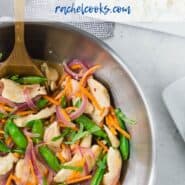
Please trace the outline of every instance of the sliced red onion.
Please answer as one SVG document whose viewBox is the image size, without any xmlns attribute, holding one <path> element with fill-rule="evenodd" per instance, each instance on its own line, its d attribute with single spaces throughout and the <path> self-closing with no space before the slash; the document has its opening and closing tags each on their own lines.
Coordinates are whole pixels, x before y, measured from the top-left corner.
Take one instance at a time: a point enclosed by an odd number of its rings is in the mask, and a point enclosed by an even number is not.
<svg viewBox="0 0 185 185">
<path fill-rule="evenodd" d="M 83 94 L 82 98 L 82 102 L 80 106 L 76 111 L 71 113 L 70 116 L 71 119 L 73 120 L 77 118 L 83 114 L 86 108 L 87 104 L 87 99 Z"/>
<path fill-rule="evenodd" d="M 64 62 L 63 64 L 65 72 L 67 73 L 74 78 L 74 79 L 79 80 L 87 70 L 88 68 L 82 63 L 83 62 L 77 59 L 73 59 L 72 61 L 67 64 Z M 71 70 L 70 67 L 71 66 L 75 64 L 78 64 L 82 66 L 82 73 L 77 73 Z"/>
<path fill-rule="evenodd" d="M 15 103 L 6 98 L 2 96 L 0 96 L 0 102 L 3 103 L 4 103 L 10 106 L 11 107 L 15 107 L 17 105 Z"/>
<path fill-rule="evenodd" d="M 31 155 L 31 163 L 32 161 L 34 171 L 38 181 L 38 185 L 43 185 L 44 184 L 43 179 L 43 177 L 39 170 L 37 163 L 37 161 L 35 151 L 33 147 L 32 146 Z"/>
<path fill-rule="evenodd" d="M 47 184 L 49 185 L 53 182 L 54 174 L 54 173 L 50 168 L 49 171 L 47 179 Z"/>
<path fill-rule="evenodd" d="M 62 123 L 68 127 L 70 127 L 74 128 L 75 126 L 75 124 L 67 120 L 66 120 L 64 116 L 61 112 L 60 106 L 56 106 L 56 114 L 58 121 Z"/>
<path fill-rule="evenodd" d="M 36 109 L 37 108 L 30 96 L 30 88 L 25 88 L 23 92 L 24 94 L 25 100 L 27 104 L 30 109 Z"/>
</svg>

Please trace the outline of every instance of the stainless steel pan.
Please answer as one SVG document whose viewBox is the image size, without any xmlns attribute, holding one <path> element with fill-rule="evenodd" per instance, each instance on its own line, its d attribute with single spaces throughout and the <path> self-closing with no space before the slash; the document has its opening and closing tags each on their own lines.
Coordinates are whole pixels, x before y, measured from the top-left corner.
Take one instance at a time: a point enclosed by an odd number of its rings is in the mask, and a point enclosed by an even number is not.
<svg viewBox="0 0 185 185">
<path fill-rule="evenodd" d="M 152 185 L 154 182 L 155 150 L 155 143 L 153 123 L 144 97 L 135 79 L 128 69 L 124 64 L 124 61 L 117 56 L 113 50 L 100 41 L 88 34 L 75 28 L 59 23 L 48 24 L 34 23 L 30 23 L 26 25 L 26 46 L 32 58 L 38 58 L 61 63 L 64 58 L 81 58 L 92 63 L 100 62 L 103 67 L 97 74 L 97 77 L 105 83 L 111 92 L 115 105 L 122 108 L 129 116 L 137 120 L 137 125 L 128 128 L 132 136 L 131 145 L 131 153 L 130 160 L 124 166 L 122 174 L 122 184 L 127 185 Z M 14 26 L 5 24 L 0 26 L 0 49 L 4 54 L 4 59 L 9 55 L 13 45 L 14 40 L 13 27 Z"/>
</svg>

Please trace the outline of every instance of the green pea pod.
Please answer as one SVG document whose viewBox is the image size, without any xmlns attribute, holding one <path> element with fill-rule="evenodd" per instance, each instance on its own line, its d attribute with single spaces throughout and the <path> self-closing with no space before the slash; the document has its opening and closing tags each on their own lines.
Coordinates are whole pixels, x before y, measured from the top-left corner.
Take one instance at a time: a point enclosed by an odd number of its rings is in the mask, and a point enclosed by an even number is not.
<svg viewBox="0 0 185 185">
<path fill-rule="evenodd" d="M 96 171 L 93 177 L 92 176 L 91 184 L 89 185 L 100 185 L 102 181 L 103 177 L 103 176 L 105 173 L 106 167 L 107 155 L 105 155 L 102 160 L 98 162 L 98 166 Z"/>
<path fill-rule="evenodd" d="M 48 80 L 44 77 L 36 76 L 28 76 L 24 77 L 21 77 L 15 81 L 19 82 L 17 83 L 26 84 L 43 84 Z"/>
<path fill-rule="evenodd" d="M 40 109 L 44 109 L 42 108 L 46 107 L 47 103 L 48 105 L 48 100 L 47 100 L 43 98 L 42 98 L 38 100 L 36 104 L 36 106 Z"/>
<path fill-rule="evenodd" d="M 120 135 L 120 150 L 123 160 L 128 160 L 130 152 L 130 147 L 129 140 L 126 138 L 121 134 Z M 120 117 L 122 116 L 120 116 L 122 112 L 121 111 L 120 109 L 117 109 L 115 110 L 116 116 L 122 129 L 126 130 L 127 132 L 126 126 L 124 120 Z"/>
<path fill-rule="evenodd" d="M 48 165 L 50 168 L 57 172 L 58 171 L 60 170 L 60 164 L 57 158 L 51 150 L 46 146 L 42 146 L 40 147 L 39 148 L 39 152 L 41 156 L 42 156 L 44 160 Z"/>
<path fill-rule="evenodd" d="M 61 101 L 61 106 L 62 108 L 66 108 L 67 104 L 67 100 L 66 96 L 62 96 Z"/>
<path fill-rule="evenodd" d="M 9 153 L 11 151 L 1 140 L 0 142 L 0 152 L 7 153 Z"/>
<path fill-rule="evenodd" d="M 77 122 L 75 123 L 82 124 L 86 130 L 90 132 L 96 136 L 103 138 L 107 140 L 108 140 L 108 138 L 105 132 L 98 126 L 97 125 L 97 124 L 86 116 L 84 115 L 82 115 L 74 121 Z M 92 130 L 95 130 L 93 133 Z"/>
<path fill-rule="evenodd" d="M 8 133 L 11 137 L 12 139 L 15 143 L 20 149 L 26 149 L 28 143 L 26 138 L 22 131 L 14 124 L 12 120 L 9 119 L 6 124 L 6 127 L 5 125 L 7 132 L 8 130 Z"/>
<path fill-rule="evenodd" d="M 35 120 L 33 121 L 32 132 L 34 134 L 39 134 L 39 136 L 35 138 L 33 138 L 33 141 L 36 143 L 40 142 L 42 140 L 44 132 L 44 126 L 42 121 L 40 120 Z"/>
</svg>

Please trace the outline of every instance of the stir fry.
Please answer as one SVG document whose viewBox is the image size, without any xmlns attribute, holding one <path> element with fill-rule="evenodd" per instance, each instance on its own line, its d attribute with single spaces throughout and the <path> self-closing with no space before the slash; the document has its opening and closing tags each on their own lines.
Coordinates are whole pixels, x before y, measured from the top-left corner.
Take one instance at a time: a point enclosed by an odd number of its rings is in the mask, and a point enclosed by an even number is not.
<svg viewBox="0 0 185 185">
<path fill-rule="evenodd" d="M 94 185 L 118 185 L 120 180 L 121 171 L 124 161 L 128 160 L 129 156 L 129 141 L 131 137 L 126 128 L 125 123 L 130 123 L 134 125 L 135 121 L 128 119 L 121 109 L 112 106 L 109 93 L 104 85 L 95 78 L 94 73 L 102 67 L 99 65 L 89 66 L 77 59 L 73 59 L 67 63 L 63 62 L 64 72 L 61 76 L 56 70 L 45 63 L 40 66 L 45 77 L 31 76 L 23 76 L 15 75 L 0 79 L 0 185 L 67 185 L 71 184 Z"/>
</svg>

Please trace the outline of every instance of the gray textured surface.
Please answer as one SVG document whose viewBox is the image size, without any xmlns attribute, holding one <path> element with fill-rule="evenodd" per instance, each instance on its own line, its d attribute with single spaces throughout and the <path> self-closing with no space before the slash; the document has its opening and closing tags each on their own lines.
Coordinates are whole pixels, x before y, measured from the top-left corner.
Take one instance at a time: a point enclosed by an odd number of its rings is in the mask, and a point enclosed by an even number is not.
<svg viewBox="0 0 185 185">
<path fill-rule="evenodd" d="M 157 153 L 156 166 L 156 181 L 155 185 L 185 185 L 185 145 L 174 124 L 162 100 L 162 92 L 165 87 L 176 80 L 185 76 L 185 39 L 169 35 L 156 32 L 148 31 L 123 25 L 116 25 L 115 30 L 114 37 L 106 41 L 125 61 L 131 71 L 132 71 L 143 90 L 150 107 L 153 117 L 155 126 L 157 131 L 156 134 Z"/>
</svg>

